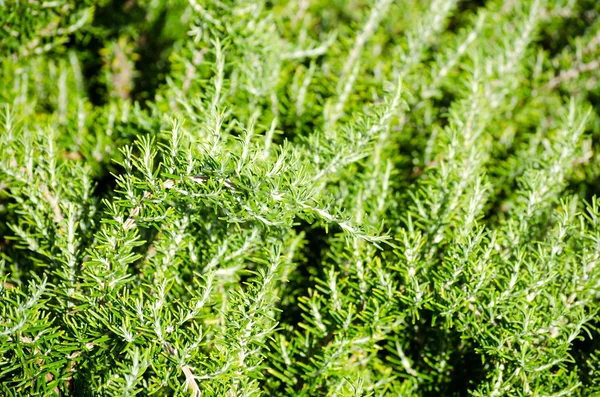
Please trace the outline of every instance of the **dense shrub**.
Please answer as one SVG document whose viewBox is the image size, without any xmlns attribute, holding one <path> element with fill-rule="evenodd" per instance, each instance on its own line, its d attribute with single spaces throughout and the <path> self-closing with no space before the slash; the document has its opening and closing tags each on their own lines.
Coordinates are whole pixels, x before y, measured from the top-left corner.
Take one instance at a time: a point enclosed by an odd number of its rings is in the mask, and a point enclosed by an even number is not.
<svg viewBox="0 0 600 397">
<path fill-rule="evenodd" d="M 600 395 L 599 305 L 600 301 L 600 99 L 600 3 L 593 0 L 406 0 L 300 0 L 296 1 L 218 0 L 0 0 L 0 235 L 0 395 L 148 396 L 579 396 Z"/>
</svg>

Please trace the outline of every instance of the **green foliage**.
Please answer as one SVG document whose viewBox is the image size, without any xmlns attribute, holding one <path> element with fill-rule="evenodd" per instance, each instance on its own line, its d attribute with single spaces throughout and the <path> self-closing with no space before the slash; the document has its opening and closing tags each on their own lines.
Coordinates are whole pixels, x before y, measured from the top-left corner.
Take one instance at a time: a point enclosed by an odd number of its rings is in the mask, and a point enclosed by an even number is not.
<svg viewBox="0 0 600 397">
<path fill-rule="evenodd" d="M 600 200 L 600 90 L 600 6 L 589 0 L 278 1 L 230 0 L 32 1 L 0 0 L 0 394 L 8 396 L 181 396 L 579 396 L 600 395 Z"/>
</svg>

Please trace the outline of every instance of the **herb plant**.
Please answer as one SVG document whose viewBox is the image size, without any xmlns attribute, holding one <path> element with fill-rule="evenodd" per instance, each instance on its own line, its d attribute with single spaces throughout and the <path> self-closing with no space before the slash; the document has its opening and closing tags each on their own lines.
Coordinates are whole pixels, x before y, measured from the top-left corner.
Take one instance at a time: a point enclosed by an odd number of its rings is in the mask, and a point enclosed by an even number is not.
<svg viewBox="0 0 600 397">
<path fill-rule="evenodd" d="M 0 0 L 0 396 L 554 396 L 600 396 L 600 118 L 600 3 L 593 0 L 297 0 L 54 0 Z"/>
</svg>

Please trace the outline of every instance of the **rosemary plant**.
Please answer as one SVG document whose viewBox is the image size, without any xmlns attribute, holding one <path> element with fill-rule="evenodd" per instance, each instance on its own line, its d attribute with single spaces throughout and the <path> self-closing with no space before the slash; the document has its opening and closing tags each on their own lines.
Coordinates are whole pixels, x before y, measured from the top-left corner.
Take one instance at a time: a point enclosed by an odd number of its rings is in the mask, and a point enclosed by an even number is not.
<svg viewBox="0 0 600 397">
<path fill-rule="evenodd" d="M 0 0 L 0 396 L 555 396 L 600 396 L 600 117 L 600 3 L 593 0 L 351 0 L 128 0 Z"/>
</svg>

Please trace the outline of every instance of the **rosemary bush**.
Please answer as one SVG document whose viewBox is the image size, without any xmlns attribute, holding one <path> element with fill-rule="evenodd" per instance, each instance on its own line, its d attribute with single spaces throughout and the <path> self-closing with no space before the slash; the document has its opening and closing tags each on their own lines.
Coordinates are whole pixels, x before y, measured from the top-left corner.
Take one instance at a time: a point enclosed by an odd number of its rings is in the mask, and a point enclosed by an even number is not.
<svg viewBox="0 0 600 397">
<path fill-rule="evenodd" d="M 300 0 L 296 1 L 216 0 L 0 0 L 0 395 L 5 396 L 502 396 L 600 396 L 600 153 L 600 3 L 593 0 L 406 0 Z"/>
</svg>

